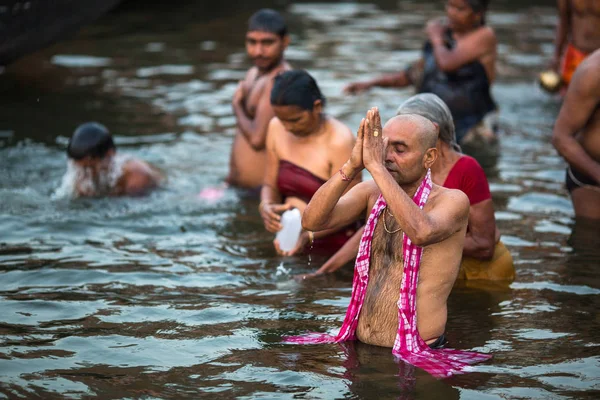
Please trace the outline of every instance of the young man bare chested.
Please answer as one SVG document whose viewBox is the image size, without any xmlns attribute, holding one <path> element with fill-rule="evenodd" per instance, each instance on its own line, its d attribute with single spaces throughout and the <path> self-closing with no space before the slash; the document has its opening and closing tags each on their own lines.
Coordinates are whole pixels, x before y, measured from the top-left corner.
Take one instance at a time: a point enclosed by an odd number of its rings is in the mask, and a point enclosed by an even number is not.
<svg viewBox="0 0 600 400">
<path fill-rule="evenodd" d="M 572 200 L 576 216 L 594 220 L 600 220 L 600 48 L 583 61 L 574 74 L 555 125 L 553 135 L 553 143 L 559 153 L 569 164 L 566 175 L 566 185 Z"/>
<path fill-rule="evenodd" d="M 565 84 L 569 84 L 575 71 L 580 63 L 591 53 L 600 47 L 600 1 L 596 0 L 558 0 L 559 16 L 559 23 L 556 30 L 555 49 L 552 65 L 553 69 L 561 74 L 562 79 Z"/>
<path fill-rule="evenodd" d="M 386 347 L 393 347 L 398 330 L 398 301 L 403 273 L 403 232 L 415 245 L 423 248 L 416 294 L 417 325 L 420 336 L 429 345 L 435 344 L 444 334 L 447 317 L 447 299 L 458 274 L 469 213 L 469 201 L 464 193 L 433 184 L 429 198 L 421 210 L 412 199 L 437 157 L 436 143 L 438 136 L 437 128 L 428 120 L 418 115 L 402 115 L 391 118 L 382 130 L 378 109 L 374 108 L 368 112 L 359 129 L 357 141 L 351 156 L 338 173 L 319 189 L 303 213 L 303 228 L 310 230 L 320 230 L 341 227 L 362 216 L 369 213 L 381 194 L 387 204 L 374 228 L 370 256 L 371 261 L 365 298 L 359 315 L 356 336 L 361 342 Z M 374 179 L 358 184 L 342 196 L 353 178 L 365 167 Z"/>
<path fill-rule="evenodd" d="M 232 106 L 237 122 L 237 129 L 232 148 L 230 159 L 230 170 L 226 181 L 233 185 L 246 188 L 257 188 L 262 185 L 266 158 L 265 149 L 268 124 L 274 115 L 270 102 L 270 95 L 273 83 L 273 79 L 277 74 L 291 68 L 284 59 L 284 52 L 289 43 L 289 38 L 284 20 L 278 12 L 268 9 L 261 9 L 250 18 L 246 40 L 246 52 L 255 65 L 247 73 L 245 79 L 240 82 L 232 100 Z"/>
</svg>

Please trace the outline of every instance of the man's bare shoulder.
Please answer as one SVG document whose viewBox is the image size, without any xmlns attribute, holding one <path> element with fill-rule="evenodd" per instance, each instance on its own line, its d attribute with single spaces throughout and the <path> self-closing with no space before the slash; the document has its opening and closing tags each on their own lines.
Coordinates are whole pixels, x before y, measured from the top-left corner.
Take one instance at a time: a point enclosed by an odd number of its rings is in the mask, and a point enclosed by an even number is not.
<svg viewBox="0 0 600 400">
<path fill-rule="evenodd" d="M 600 48 L 586 58 L 578 67 L 573 77 L 571 84 L 579 95 L 591 95 L 600 98 L 599 92 L 600 84 Z"/>
<path fill-rule="evenodd" d="M 456 189 L 450 189 L 434 184 L 433 185 L 427 204 L 430 209 L 441 207 L 455 210 L 459 213 L 464 213 L 468 214 L 470 205 L 469 200 L 466 194 L 460 190 Z"/>
</svg>

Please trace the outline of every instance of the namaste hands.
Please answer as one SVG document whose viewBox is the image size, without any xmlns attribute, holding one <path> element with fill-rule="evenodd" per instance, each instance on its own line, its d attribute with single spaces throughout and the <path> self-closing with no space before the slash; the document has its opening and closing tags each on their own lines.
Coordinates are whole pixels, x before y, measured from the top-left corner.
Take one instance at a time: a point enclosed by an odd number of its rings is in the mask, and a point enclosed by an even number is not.
<svg viewBox="0 0 600 400">
<path fill-rule="evenodd" d="M 382 167 L 385 161 L 388 138 L 384 138 L 382 134 L 382 126 L 379 111 L 377 107 L 373 107 L 367 113 L 366 117 L 361 120 L 357 135 L 357 139 L 350 158 L 348 162 L 352 167 L 354 171 L 354 175 L 365 167 L 371 173 L 373 169 Z"/>
</svg>

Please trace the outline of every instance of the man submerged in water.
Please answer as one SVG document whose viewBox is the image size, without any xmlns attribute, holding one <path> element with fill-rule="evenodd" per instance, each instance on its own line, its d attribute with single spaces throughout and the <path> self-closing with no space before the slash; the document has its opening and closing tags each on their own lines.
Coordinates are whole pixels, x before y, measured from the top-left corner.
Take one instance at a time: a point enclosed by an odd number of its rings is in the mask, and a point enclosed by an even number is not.
<svg viewBox="0 0 600 400">
<path fill-rule="evenodd" d="M 153 188 L 157 187 L 164 178 L 159 171 L 146 162 L 126 156 L 122 157 L 116 154 L 116 148 L 111 135 L 106 127 L 98 123 L 90 122 L 81 125 L 76 129 L 68 144 L 67 153 L 69 160 L 69 170 L 63 181 L 63 188 L 68 186 L 67 193 L 77 197 L 84 197 L 130 195 L 141 195 Z"/>
<path fill-rule="evenodd" d="M 351 300 L 342 327 L 336 336 L 321 333 L 286 338 L 285 342 L 307 344 L 342 342 L 356 339 L 368 344 L 392 348 L 392 353 L 402 360 L 425 370 L 437 377 L 446 377 L 466 372 L 468 365 L 488 359 L 491 355 L 444 348 L 446 343 L 444 334 L 447 317 L 447 300 L 458 273 L 469 215 L 469 200 L 463 192 L 442 187 L 432 183 L 430 169 L 438 157 L 438 128 L 425 117 L 412 114 L 393 117 L 382 130 L 378 109 L 374 108 L 367 113 L 367 118 L 362 120 L 355 146 L 349 159 L 339 171 L 314 194 L 303 215 L 303 228 L 313 230 L 334 229 L 347 225 L 368 211 L 368 216 L 356 261 Z M 369 171 L 374 180 L 359 183 L 342 196 L 351 181 L 364 167 Z"/>
<path fill-rule="evenodd" d="M 587 56 L 600 47 L 600 1 L 596 0 L 558 0 L 559 16 L 559 23 L 556 31 L 555 50 L 552 65 L 553 69 L 560 74 L 564 83 L 568 85 L 571 81 L 573 75 L 578 66 Z"/>
<path fill-rule="evenodd" d="M 447 299 L 458 274 L 469 213 L 469 200 L 463 192 L 432 184 L 429 169 L 437 159 L 438 151 L 436 147 L 438 132 L 434 124 L 419 115 L 402 115 L 391 118 L 382 130 L 378 109 L 371 109 L 361 124 L 356 145 L 350 158 L 336 174 L 316 192 L 303 214 L 303 228 L 316 231 L 343 227 L 364 215 L 368 216 L 382 198 L 386 204 L 372 232 L 368 285 L 356 327 L 356 338 L 362 342 L 385 347 L 393 347 L 398 331 L 399 320 L 397 303 L 404 272 L 403 240 L 405 236 L 415 245 L 423 248 L 416 290 L 416 303 L 418 332 L 427 345 L 438 341 L 444 333 L 447 317 Z M 422 209 L 412 200 L 424 182 L 431 186 L 429 197 Z M 358 184 L 342 196 L 352 178 L 361 172 L 365 167 L 374 179 Z M 359 250 L 357 269 L 361 257 Z M 366 232 L 370 228 L 367 221 Z"/>
<path fill-rule="evenodd" d="M 572 200 L 576 217 L 581 217 L 593 220 L 600 220 L 600 48 L 590 55 L 578 68 L 574 75 L 565 97 L 563 104 L 554 127 L 552 142 L 559 153 L 569 164 L 566 174 L 566 185 Z"/>
<path fill-rule="evenodd" d="M 254 61 L 254 66 L 248 71 L 244 80 L 240 82 L 233 99 L 232 106 L 237 122 L 237 130 L 232 147 L 230 159 L 230 171 L 226 181 L 233 185 L 248 188 L 259 188 L 263 181 L 266 159 L 265 149 L 266 145 L 267 129 L 270 121 L 275 115 L 270 102 L 270 95 L 273 84 L 273 78 L 279 73 L 291 68 L 284 59 L 284 52 L 289 43 L 289 38 L 284 20 L 278 12 L 268 9 L 261 9 L 250 18 L 246 40 L 246 49 L 248 56 Z"/>
</svg>

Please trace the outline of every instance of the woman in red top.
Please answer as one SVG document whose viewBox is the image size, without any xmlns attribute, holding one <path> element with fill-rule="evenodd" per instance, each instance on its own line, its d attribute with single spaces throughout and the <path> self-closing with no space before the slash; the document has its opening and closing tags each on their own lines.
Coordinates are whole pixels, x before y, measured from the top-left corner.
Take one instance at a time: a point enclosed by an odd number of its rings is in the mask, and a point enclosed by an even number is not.
<svg viewBox="0 0 600 400">
<path fill-rule="evenodd" d="M 300 70 L 285 71 L 275 78 L 270 100 L 275 114 L 268 127 L 266 148 L 267 158 L 259 208 L 266 229 L 274 233 L 279 231 L 282 227 L 280 223 L 281 213 L 292 208 L 297 208 L 302 212 L 314 194 L 332 175 L 336 174 L 349 157 L 353 148 L 355 139 L 349 128 L 334 118 L 326 116 L 323 112 L 325 99 L 315 81 L 306 71 Z M 302 231 L 295 248 L 288 252 L 281 251 L 277 241 L 273 242 L 277 252 L 282 255 L 292 255 L 304 249 L 312 239 L 312 252 L 333 254 L 356 232 L 357 226 L 353 225 L 334 232 L 329 231 L 315 232 Z M 349 189 L 361 180 L 358 176 L 351 184 Z"/>
</svg>

